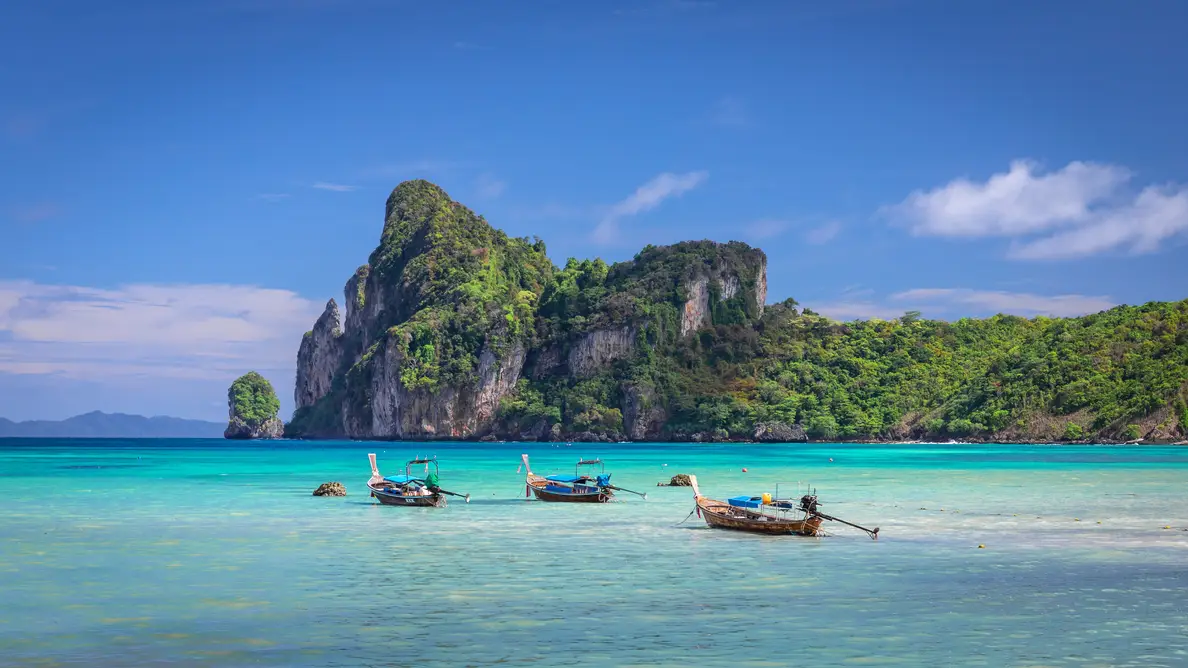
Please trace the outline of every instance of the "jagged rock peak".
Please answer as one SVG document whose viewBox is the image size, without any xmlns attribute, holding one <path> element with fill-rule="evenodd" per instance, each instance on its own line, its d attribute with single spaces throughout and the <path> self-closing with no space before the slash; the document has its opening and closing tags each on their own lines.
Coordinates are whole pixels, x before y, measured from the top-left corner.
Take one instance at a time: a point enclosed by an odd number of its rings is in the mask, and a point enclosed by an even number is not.
<svg viewBox="0 0 1188 668">
<path fill-rule="evenodd" d="M 340 331 L 341 327 L 341 318 L 339 308 L 334 298 L 330 298 L 325 305 L 323 312 L 315 323 L 314 329 L 327 329 L 332 332 L 336 333 Z"/>
<path fill-rule="evenodd" d="M 310 407 L 330 391 L 334 375 L 340 365 L 342 332 L 340 312 L 337 304 L 333 298 L 328 301 L 324 310 L 312 329 L 303 336 L 298 352 L 294 397 L 296 408 Z"/>
</svg>

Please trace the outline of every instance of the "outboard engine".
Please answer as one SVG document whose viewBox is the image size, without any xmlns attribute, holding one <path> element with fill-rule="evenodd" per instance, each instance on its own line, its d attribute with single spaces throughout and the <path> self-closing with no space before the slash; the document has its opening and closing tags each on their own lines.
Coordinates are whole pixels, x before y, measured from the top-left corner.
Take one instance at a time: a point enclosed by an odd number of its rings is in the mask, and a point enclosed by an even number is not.
<svg viewBox="0 0 1188 668">
<path fill-rule="evenodd" d="M 596 476 L 596 486 L 603 488 L 609 485 L 610 474 L 601 474 Z"/>
<path fill-rule="evenodd" d="M 817 496 L 806 494 L 800 500 L 800 510 L 810 514 L 816 514 L 818 507 L 818 503 Z"/>
</svg>

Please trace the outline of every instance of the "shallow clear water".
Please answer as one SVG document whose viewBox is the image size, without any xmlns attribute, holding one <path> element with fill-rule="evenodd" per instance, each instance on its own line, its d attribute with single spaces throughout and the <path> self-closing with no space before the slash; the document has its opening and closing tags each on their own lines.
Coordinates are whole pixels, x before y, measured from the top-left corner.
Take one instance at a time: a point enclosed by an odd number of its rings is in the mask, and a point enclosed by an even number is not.
<svg viewBox="0 0 1188 668">
<path fill-rule="evenodd" d="M 301 443 L 293 442 L 0 440 L 0 665 L 557 665 L 785 665 L 1188 666 L 1188 448 L 1116 446 L 792 445 Z M 709 529 L 694 516 L 690 490 L 654 486 L 677 472 L 698 474 L 703 493 L 716 498 L 767 491 L 790 497 L 807 482 L 816 487 L 826 512 L 881 530 L 878 542 L 841 525 L 827 538 L 767 537 Z M 519 453 L 528 452 L 536 473 L 570 473 L 578 457 L 602 456 L 619 486 L 648 492 L 647 500 L 622 493 L 620 504 L 548 504 L 525 500 Z M 377 452 L 381 471 L 396 474 L 413 455 L 438 455 L 443 487 L 473 495 L 441 509 L 382 508 L 366 495 L 367 452 Z M 347 498 L 312 498 L 315 486 L 331 479 L 346 484 Z"/>
</svg>

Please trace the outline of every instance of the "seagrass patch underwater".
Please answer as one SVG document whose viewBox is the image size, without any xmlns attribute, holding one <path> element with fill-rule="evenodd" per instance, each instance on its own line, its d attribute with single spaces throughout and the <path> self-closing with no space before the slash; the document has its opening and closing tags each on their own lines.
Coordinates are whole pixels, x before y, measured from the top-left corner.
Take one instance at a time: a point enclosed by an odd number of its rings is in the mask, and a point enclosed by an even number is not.
<svg viewBox="0 0 1188 668">
<path fill-rule="evenodd" d="M 599 444 L 335 443 L 42 439 L 0 441 L 0 592 L 0 665 L 549 665 L 580 660 L 591 665 L 786 665 L 790 663 L 905 665 L 1188 665 L 1188 487 L 1188 448 L 1127 446 Z M 844 526 L 828 525 L 829 538 L 768 537 L 709 529 L 695 516 L 689 488 L 655 487 L 676 473 L 697 474 L 704 493 L 715 498 L 816 487 L 826 512 L 882 531 L 877 541 Z M 617 485 L 648 492 L 647 500 L 624 494 L 610 504 L 550 504 L 526 500 L 520 453 L 529 453 L 535 473 L 569 473 L 580 457 L 602 457 Z M 381 507 L 366 494 L 367 452 L 377 453 L 381 472 L 398 473 L 413 456 L 438 456 L 443 488 L 472 494 L 441 509 Z M 347 486 L 346 498 L 311 497 L 313 488 L 335 479 Z"/>
</svg>

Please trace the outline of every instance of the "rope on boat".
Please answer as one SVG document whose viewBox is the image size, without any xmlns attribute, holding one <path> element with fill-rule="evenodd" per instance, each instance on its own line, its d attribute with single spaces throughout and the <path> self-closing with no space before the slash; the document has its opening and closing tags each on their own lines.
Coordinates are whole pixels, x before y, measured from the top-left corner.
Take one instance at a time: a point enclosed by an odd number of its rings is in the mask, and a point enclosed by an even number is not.
<svg viewBox="0 0 1188 668">
<path fill-rule="evenodd" d="M 696 506 L 695 509 L 689 513 L 689 515 L 683 520 L 675 525 L 673 526 L 679 526 L 685 522 L 692 517 L 697 510 Z"/>
</svg>

